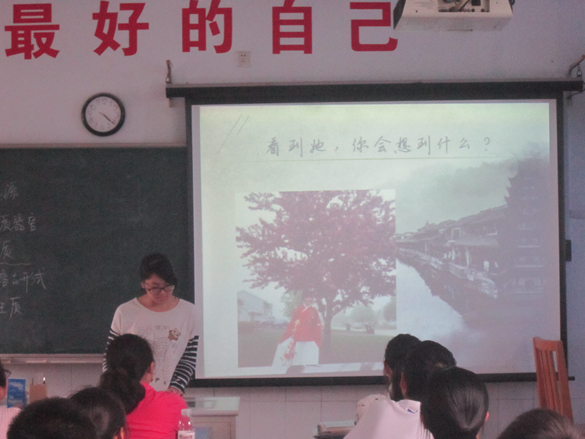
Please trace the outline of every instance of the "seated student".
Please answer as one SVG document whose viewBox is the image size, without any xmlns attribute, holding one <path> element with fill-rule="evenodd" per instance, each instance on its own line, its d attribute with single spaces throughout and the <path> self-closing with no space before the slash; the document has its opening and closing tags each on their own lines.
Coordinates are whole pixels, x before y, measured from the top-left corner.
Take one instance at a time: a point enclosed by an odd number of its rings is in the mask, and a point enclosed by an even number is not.
<svg viewBox="0 0 585 439">
<path fill-rule="evenodd" d="M 13 419 L 7 434 L 7 439 L 97 439 L 95 428 L 91 421 L 79 408 L 75 402 L 65 398 L 54 397 L 39 400 L 28 405 Z"/>
<path fill-rule="evenodd" d="M 5 439 L 8 428 L 13 418 L 19 413 L 20 409 L 15 407 L 8 408 L 5 406 L 0 406 L 0 439 Z M 0 401 L 7 397 L 7 378 L 5 370 L 0 361 Z"/>
<path fill-rule="evenodd" d="M 488 418 L 489 397 L 486 386 L 476 374 L 465 369 L 454 367 L 434 371 L 430 377 L 421 400 L 421 416 L 423 424 L 432 434 L 435 439 L 478 439 L 479 432 Z"/>
<path fill-rule="evenodd" d="M 409 351 L 421 341 L 418 338 L 409 334 L 398 334 L 388 342 L 385 350 L 384 361 L 384 376 L 389 386 L 387 394 L 377 394 L 369 395 L 361 399 L 357 404 L 356 423 L 359 421 L 365 411 L 374 401 L 388 397 L 395 401 L 399 401 L 404 398 L 400 388 L 400 382 L 402 374 L 403 363 Z"/>
<path fill-rule="evenodd" d="M 106 390 L 95 387 L 91 387 L 82 390 L 70 396 L 70 399 L 77 403 L 82 412 L 86 414 L 95 426 L 98 439 L 124 439 L 125 433 L 126 417 L 124 407 L 119 399 Z"/>
<path fill-rule="evenodd" d="M 537 408 L 524 413 L 520 415 L 499 435 L 498 439 L 583 439 L 585 436 L 570 420 L 559 413 L 553 410 Z"/>
<path fill-rule="evenodd" d="M 120 399 L 125 408 L 127 428 L 131 439 L 175 439 L 182 409 L 187 408 L 185 401 L 178 394 L 171 392 L 154 390 L 149 384 L 153 378 L 154 370 L 154 360 L 153 353 L 148 341 L 134 334 L 123 334 L 111 341 L 106 350 L 105 358 L 107 369 L 100 378 L 98 387 L 109 391 Z"/>
<path fill-rule="evenodd" d="M 421 423 L 420 414 L 420 400 L 424 387 L 431 372 L 437 368 L 455 366 L 455 359 L 450 351 L 438 343 L 431 341 L 423 341 L 413 348 L 409 353 L 404 363 L 403 372 L 400 388 L 406 399 L 396 401 L 386 398 L 375 401 L 366 411 L 358 423 L 346 437 L 346 439 L 426 439 L 430 436 Z"/>
</svg>

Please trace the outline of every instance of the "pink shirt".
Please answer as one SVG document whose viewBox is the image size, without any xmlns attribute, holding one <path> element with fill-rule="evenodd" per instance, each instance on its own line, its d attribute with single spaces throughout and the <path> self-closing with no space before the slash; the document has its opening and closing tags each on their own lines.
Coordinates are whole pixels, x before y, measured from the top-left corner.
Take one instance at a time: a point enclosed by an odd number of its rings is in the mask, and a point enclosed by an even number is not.
<svg viewBox="0 0 585 439">
<path fill-rule="evenodd" d="M 188 407 L 183 398 L 176 394 L 162 391 L 156 391 L 148 384 L 143 383 L 146 393 L 145 397 L 139 404 L 136 409 L 127 415 L 127 426 L 129 430 L 129 437 L 132 439 L 175 439 L 178 425 L 181 415 L 181 410 Z"/>
<path fill-rule="evenodd" d="M 0 406 L 0 439 L 6 439 L 6 434 L 9 426 L 12 420 L 20 411 L 20 409 L 15 407 L 9 408 L 5 406 Z"/>
</svg>

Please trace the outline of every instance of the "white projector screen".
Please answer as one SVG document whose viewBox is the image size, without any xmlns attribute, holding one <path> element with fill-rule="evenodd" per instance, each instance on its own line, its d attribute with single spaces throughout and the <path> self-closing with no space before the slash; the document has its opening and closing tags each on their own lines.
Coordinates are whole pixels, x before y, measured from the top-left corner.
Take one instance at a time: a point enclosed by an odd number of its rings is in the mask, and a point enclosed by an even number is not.
<svg viewBox="0 0 585 439">
<path fill-rule="evenodd" d="M 442 343 L 453 352 L 459 365 L 481 374 L 525 374 L 535 372 L 531 341 L 534 336 L 557 339 L 563 335 L 560 257 L 559 187 L 557 139 L 557 101 L 553 99 L 469 100 L 190 105 L 193 167 L 195 294 L 201 338 L 196 380 L 381 376 L 384 345 L 395 335 L 403 332 Z M 311 317 L 304 319 L 297 313 L 309 306 Z"/>
</svg>

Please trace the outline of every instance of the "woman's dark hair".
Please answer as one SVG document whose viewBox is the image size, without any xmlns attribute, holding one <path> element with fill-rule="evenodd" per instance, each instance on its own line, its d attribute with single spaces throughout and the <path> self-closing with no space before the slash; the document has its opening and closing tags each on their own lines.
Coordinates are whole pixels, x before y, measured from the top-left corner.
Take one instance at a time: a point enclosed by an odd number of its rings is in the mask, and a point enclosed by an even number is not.
<svg viewBox="0 0 585 439">
<path fill-rule="evenodd" d="M 475 439 L 485 422 L 488 411 L 489 401 L 488 393 L 485 385 L 476 374 L 468 370 L 456 367 L 435 370 L 431 375 L 421 399 L 421 416 L 423 424 L 432 434 L 435 439 Z"/>
<path fill-rule="evenodd" d="M 583 439 L 584 435 L 574 425 L 570 420 L 559 413 L 553 410 L 537 408 L 524 413 L 518 416 L 500 435 L 497 439 Z"/>
<path fill-rule="evenodd" d="M 177 286 L 177 280 L 172 263 L 169 258 L 162 254 L 158 253 L 154 253 L 144 257 L 141 262 L 140 267 L 140 279 L 142 283 L 153 275 L 156 275 L 162 279 L 170 285 Z"/>
<path fill-rule="evenodd" d="M 98 387 L 109 391 L 118 397 L 123 404 L 127 414 L 133 411 L 146 394 L 141 380 L 154 360 L 152 349 L 148 341 L 134 334 L 124 334 L 111 341 L 106 350 L 105 361 L 107 370 L 101 376 Z"/>
<path fill-rule="evenodd" d="M 95 426 L 98 439 L 113 439 L 126 426 L 126 417 L 124 407 L 119 399 L 106 390 L 95 387 L 91 387 L 82 390 L 72 395 L 70 399 L 77 403 L 82 412 L 86 414 Z"/>
<path fill-rule="evenodd" d="M 399 334 L 388 342 L 385 350 L 384 359 L 385 363 L 392 370 L 391 385 L 391 400 L 398 401 L 404 399 L 400 386 L 400 382 L 402 377 L 403 363 L 411 349 L 420 343 L 420 340 L 416 337 L 409 334 Z"/>
<path fill-rule="evenodd" d="M 456 362 L 451 352 L 447 348 L 436 342 L 428 340 L 421 342 L 412 348 L 405 359 L 402 373 L 406 386 L 406 396 L 408 399 L 420 401 L 429 377 L 432 372 L 436 369 L 456 366 Z"/>
<path fill-rule="evenodd" d="M 0 363 L 0 387 L 5 388 L 7 384 L 7 380 L 5 371 L 3 366 L 1 362 Z"/>
</svg>

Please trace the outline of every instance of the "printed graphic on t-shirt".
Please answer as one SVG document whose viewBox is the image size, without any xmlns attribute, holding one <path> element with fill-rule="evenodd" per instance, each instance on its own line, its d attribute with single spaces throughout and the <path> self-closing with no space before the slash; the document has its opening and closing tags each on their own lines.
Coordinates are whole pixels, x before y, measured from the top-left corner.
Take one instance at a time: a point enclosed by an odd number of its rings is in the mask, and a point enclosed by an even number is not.
<svg viewBox="0 0 585 439">
<path fill-rule="evenodd" d="M 149 341 L 153 350 L 155 365 L 153 383 L 159 383 L 161 380 L 164 386 L 168 386 L 172 377 L 174 371 L 175 365 L 172 360 L 177 352 L 178 343 L 181 333 L 178 329 L 165 325 L 156 325 L 152 326 L 142 327 L 138 329 L 138 335 Z"/>
</svg>

